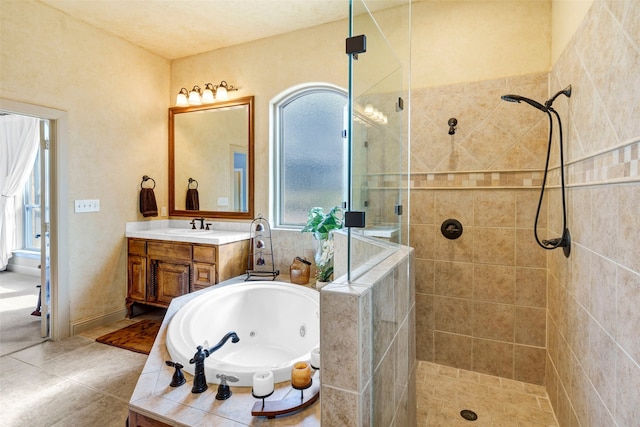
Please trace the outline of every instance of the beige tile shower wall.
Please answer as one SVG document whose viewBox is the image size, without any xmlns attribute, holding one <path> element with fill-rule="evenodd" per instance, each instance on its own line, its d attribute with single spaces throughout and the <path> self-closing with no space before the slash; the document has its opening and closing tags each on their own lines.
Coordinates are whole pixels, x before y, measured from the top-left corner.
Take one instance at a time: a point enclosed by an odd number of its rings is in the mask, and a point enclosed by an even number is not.
<svg viewBox="0 0 640 427">
<path fill-rule="evenodd" d="M 499 99 L 502 94 L 514 93 L 537 99 L 547 98 L 547 74 L 535 74 L 523 76 L 413 91 L 411 169 L 411 243 L 416 253 L 416 290 L 417 354 L 419 359 L 538 384 L 543 384 L 546 352 L 546 253 L 535 244 L 533 227 L 542 179 L 548 128 L 546 115 L 527 105 L 507 103 Z M 450 217 L 461 221 L 464 232 L 458 240 L 448 240 L 441 233 L 441 223 Z M 546 238 L 546 200 L 545 196 L 538 226 L 539 237 Z M 459 119 L 455 136 L 448 135 L 448 120 L 451 116 Z"/>
<path fill-rule="evenodd" d="M 640 143 L 640 23 L 640 2 L 633 0 L 619 1 L 595 1 L 582 23 L 552 69 L 550 82 L 552 93 L 571 83 L 574 91 L 569 102 L 559 103 L 559 111 L 566 120 L 567 153 L 570 175 L 568 195 L 569 207 L 569 225 L 572 235 L 572 254 L 568 260 L 556 253 L 549 257 L 548 342 L 546 385 L 560 425 L 623 426 L 637 425 L 640 414 L 640 343 L 638 336 L 640 292 L 640 176 L 638 166 L 638 147 Z M 549 224 L 556 230 L 561 221 L 555 211 L 550 210 Z"/>
<path fill-rule="evenodd" d="M 349 283 L 341 279 L 325 287 L 321 292 L 321 349 L 323 356 L 322 365 L 322 416 L 323 426 L 357 426 L 380 425 L 416 426 L 415 375 L 416 369 L 414 299 L 414 272 L 408 268 L 413 265 L 413 251 L 404 247 L 355 280 Z"/>
<path fill-rule="evenodd" d="M 547 74 L 545 73 L 429 88 L 416 89 L 412 90 L 411 172 L 419 174 L 433 172 L 518 171 L 543 169 L 548 131 L 548 120 L 546 115 L 526 104 L 516 104 L 502 101 L 501 96 L 505 94 L 518 94 L 541 101 L 547 98 Z M 456 118 L 458 123 L 455 135 L 449 135 L 449 118 Z M 464 184 L 455 182 L 447 184 L 456 186 Z"/>
<path fill-rule="evenodd" d="M 544 251 L 537 247 L 533 239 L 533 217 L 536 207 L 538 191 L 533 189 L 457 190 L 413 189 L 412 194 L 411 237 L 416 253 L 416 277 L 417 337 L 418 359 L 542 385 L 544 375 L 545 353 L 546 260 Z M 455 240 L 446 239 L 441 233 L 441 223 L 447 218 L 454 218 L 462 222 L 463 230 L 461 237 Z M 546 223 L 541 217 L 539 232 L 544 236 Z"/>
</svg>

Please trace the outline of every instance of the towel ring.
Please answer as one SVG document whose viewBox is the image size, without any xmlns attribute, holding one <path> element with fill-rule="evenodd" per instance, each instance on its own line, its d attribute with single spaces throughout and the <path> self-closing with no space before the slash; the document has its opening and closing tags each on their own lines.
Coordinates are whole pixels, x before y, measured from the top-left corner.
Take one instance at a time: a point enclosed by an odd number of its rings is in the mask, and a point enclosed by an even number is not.
<svg viewBox="0 0 640 427">
<path fill-rule="evenodd" d="M 198 181 L 190 177 L 189 180 L 188 188 L 191 189 L 191 185 L 194 181 L 195 183 L 195 188 L 193 189 L 197 189 L 198 187 Z"/>
<path fill-rule="evenodd" d="M 155 189 L 156 185 L 156 183 L 154 179 L 146 175 L 145 174 L 142 178 L 142 180 L 141 185 L 140 183 L 141 188 L 145 188 L 143 186 L 144 182 L 148 181 L 149 180 L 153 181 L 153 187 L 151 187 L 151 189 Z"/>
</svg>

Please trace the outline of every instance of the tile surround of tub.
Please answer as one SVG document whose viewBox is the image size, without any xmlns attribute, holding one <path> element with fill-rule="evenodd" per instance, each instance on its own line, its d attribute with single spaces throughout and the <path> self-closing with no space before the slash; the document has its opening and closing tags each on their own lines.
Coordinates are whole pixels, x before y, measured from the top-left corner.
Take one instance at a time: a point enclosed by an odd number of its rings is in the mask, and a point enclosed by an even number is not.
<svg viewBox="0 0 640 427">
<path fill-rule="evenodd" d="M 414 251 L 404 247 L 349 283 L 344 276 L 321 290 L 321 346 L 323 354 L 322 387 L 322 425 L 333 426 L 354 426 L 369 425 L 374 420 L 384 420 L 385 425 L 415 425 L 415 395 L 408 392 L 414 387 L 416 363 L 415 343 L 411 338 L 415 336 L 414 297 L 414 269 L 410 267 Z"/>
</svg>

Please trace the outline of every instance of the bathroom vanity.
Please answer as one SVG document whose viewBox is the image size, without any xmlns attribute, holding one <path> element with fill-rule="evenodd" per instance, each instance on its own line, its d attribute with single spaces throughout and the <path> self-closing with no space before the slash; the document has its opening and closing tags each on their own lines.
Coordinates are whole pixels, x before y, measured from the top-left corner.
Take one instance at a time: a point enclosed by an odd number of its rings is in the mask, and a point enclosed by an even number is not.
<svg viewBox="0 0 640 427">
<path fill-rule="evenodd" d="M 129 317 L 133 317 L 133 305 L 138 304 L 167 308 L 174 298 L 212 286 L 220 282 L 245 273 L 247 268 L 249 251 L 249 233 L 226 230 L 194 230 L 168 227 L 143 230 L 128 230 L 126 234 L 128 260 L 126 305 Z"/>
</svg>

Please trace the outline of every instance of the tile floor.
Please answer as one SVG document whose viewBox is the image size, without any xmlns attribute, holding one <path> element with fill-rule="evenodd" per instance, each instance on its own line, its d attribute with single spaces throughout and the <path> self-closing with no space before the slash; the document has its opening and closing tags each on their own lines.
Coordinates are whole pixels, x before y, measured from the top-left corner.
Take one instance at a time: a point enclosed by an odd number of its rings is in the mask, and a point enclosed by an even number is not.
<svg viewBox="0 0 640 427">
<path fill-rule="evenodd" d="M 0 271 L 0 356 L 9 354 L 19 350 L 46 341 L 40 336 L 41 318 L 30 314 L 36 309 L 39 290 L 36 286 L 39 282 L 39 277 L 20 274 L 9 271 Z"/>
<path fill-rule="evenodd" d="M 108 327 L 96 329 L 60 342 L 45 342 L 0 358 L 0 426 L 10 427 L 30 425 L 76 427 L 123 427 L 127 416 L 128 403 L 147 356 L 94 342 L 96 337 L 141 319 L 143 315 L 131 320 L 124 320 Z M 558 426 L 545 391 L 543 387 L 420 361 L 417 371 L 417 427 L 451 426 L 484 427 L 537 427 Z M 472 422 L 464 420 L 460 415 L 461 409 L 470 409 L 477 413 L 478 419 Z"/>
<path fill-rule="evenodd" d="M 545 387 L 512 380 L 421 361 L 418 366 L 416 378 L 417 400 L 417 427 L 447 427 L 452 426 L 481 427 L 557 427 L 558 423 L 554 415 Z M 476 421 L 467 421 L 459 413 L 466 409 L 474 411 L 477 415 Z"/>
<path fill-rule="evenodd" d="M 128 402 L 148 356 L 94 342 L 95 338 L 145 318 L 157 318 L 163 315 L 156 312 L 139 316 L 132 320 L 125 319 L 103 328 L 98 328 L 62 341 L 55 342 L 49 341 L 0 357 L 0 427 L 34 426 L 85 427 L 124 427 L 128 413 Z"/>
</svg>

